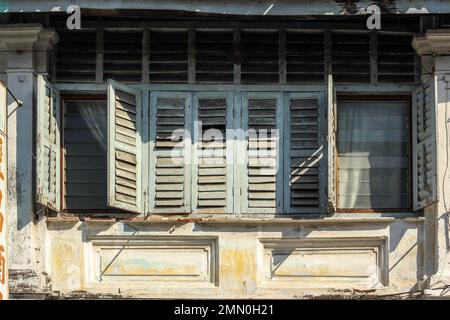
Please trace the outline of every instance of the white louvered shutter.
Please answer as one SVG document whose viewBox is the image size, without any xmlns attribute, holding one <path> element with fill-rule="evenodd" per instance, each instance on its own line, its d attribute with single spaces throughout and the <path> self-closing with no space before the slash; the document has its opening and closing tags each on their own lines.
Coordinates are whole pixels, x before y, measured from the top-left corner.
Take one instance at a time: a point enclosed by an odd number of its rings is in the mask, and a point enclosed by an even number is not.
<svg viewBox="0 0 450 320">
<path fill-rule="evenodd" d="M 40 75 L 37 78 L 37 140 L 36 151 L 37 181 L 37 190 L 36 199 L 38 203 L 53 210 L 61 211 L 60 187 L 61 183 L 60 166 L 60 135 L 61 123 L 59 101 L 59 92 L 47 80 L 44 76 Z"/>
<path fill-rule="evenodd" d="M 285 108 L 285 139 L 284 143 L 285 153 L 285 211 L 288 213 L 320 213 L 325 211 L 326 207 L 326 157 L 324 130 L 324 97 L 323 93 L 287 93 Z"/>
<path fill-rule="evenodd" d="M 194 166 L 192 187 L 193 193 L 193 206 L 198 213 L 233 213 L 233 139 L 226 139 L 227 129 L 233 128 L 233 97 L 232 93 L 216 93 L 198 93 L 194 94 L 193 108 L 194 130 L 194 158 L 196 162 Z"/>
<path fill-rule="evenodd" d="M 190 201 L 191 187 L 190 182 L 192 162 L 190 129 L 191 123 L 191 94 L 184 92 L 150 92 L 151 103 L 150 120 L 150 142 L 151 146 L 150 175 L 150 184 L 151 189 L 150 198 L 150 205 L 154 212 L 165 213 L 187 213 L 191 211 L 191 205 Z"/>
<path fill-rule="evenodd" d="M 413 204 L 414 210 L 419 210 L 424 208 L 437 201 L 436 160 L 436 107 L 437 101 L 436 88 L 436 77 L 434 76 L 417 88 L 413 95 L 413 189 Z"/>
<path fill-rule="evenodd" d="M 245 157 L 245 161 L 246 165 L 243 169 L 242 197 L 243 211 L 249 213 L 274 213 L 282 211 L 282 176 L 281 161 L 282 113 L 282 96 L 278 93 L 268 93 L 244 93 L 242 96 L 242 111 L 243 129 L 248 131 L 245 135 L 245 144 L 242 156 Z"/>
<path fill-rule="evenodd" d="M 139 90 L 118 83 L 114 81 L 108 81 L 108 206 L 133 212 L 142 213 L 142 188 L 141 155 L 142 119 L 141 121 L 142 113 L 141 94 Z"/>
</svg>

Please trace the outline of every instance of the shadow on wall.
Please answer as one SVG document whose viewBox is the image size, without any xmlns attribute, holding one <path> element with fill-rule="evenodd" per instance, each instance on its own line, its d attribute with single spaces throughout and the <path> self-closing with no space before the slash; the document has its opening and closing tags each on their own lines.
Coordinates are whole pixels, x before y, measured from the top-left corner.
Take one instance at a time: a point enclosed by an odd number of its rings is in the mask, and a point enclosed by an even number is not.
<svg viewBox="0 0 450 320">
<path fill-rule="evenodd" d="M 8 211 L 12 212 L 16 211 L 17 226 L 17 230 L 21 230 L 28 226 L 29 223 L 34 223 L 33 208 L 33 202 L 26 199 L 27 193 L 32 193 L 34 183 L 32 171 L 32 161 L 34 153 L 33 122 L 32 115 L 28 109 L 30 106 L 26 105 L 20 106 L 10 97 L 8 101 L 8 139 L 15 138 L 16 145 L 15 150 L 15 156 L 8 151 L 8 201 L 9 207 Z M 24 92 L 18 90 L 17 98 L 21 100 L 26 100 L 21 98 L 21 94 L 30 94 L 24 90 Z M 32 148 L 20 147 L 28 143 L 33 140 Z M 22 84 L 26 82 L 19 78 L 17 81 Z M 24 171 L 26 167 L 29 171 L 28 174 Z M 10 141 L 7 145 L 10 146 Z"/>
</svg>

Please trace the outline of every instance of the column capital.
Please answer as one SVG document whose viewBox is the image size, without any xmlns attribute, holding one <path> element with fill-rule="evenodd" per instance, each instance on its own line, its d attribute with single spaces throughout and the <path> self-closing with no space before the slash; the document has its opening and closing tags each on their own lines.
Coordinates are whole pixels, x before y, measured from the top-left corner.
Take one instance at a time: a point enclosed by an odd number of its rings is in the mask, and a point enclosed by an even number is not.
<svg viewBox="0 0 450 320">
<path fill-rule="evenodd" d="M 42 74 L 47 74 L 49 70 L 49 51 L 51 51 L 59 40 L 58 34 L 52 29 L 43 29 L 39 34 L 38 39 L 35 44 L 34 48 L 35 52 L 34 59 L 34 64 L 35 72 Z"/>
<path fill-rule="evenodd" d="M 7 64 L 6 69 L 23 69 L 34 70 L 39 73 L 46 73 L 48 69 L 48 52 L 53 49 L 58 40 L 58 34 L 52 29 L 46 29 L 40 24 L 13 24 L 9 25 L 0 25 L 0 47 L 7 51 Z"/>
<path fill-rule="evenodd" d="M 58 34 L 53 30 L 55 29 L 43 29 L 39 34 L 38 38 L 35 44 L 35 50 L 42 51 L 49 51 L 53 49 L 53 48 L 59 40 Z"/>
<path fill-rule="evenodd" d="M 415 36 L 411 44 L 419 55 L 446 55 L 450 54 L 450 29 L 430 29 L 423 35 Z"/>
<path fill-rule="evenodd" d="M 39 24 L 14 24 L 10 25 L 6 25 L 0 26 L 0 42 L 2 42 L 4 46 L 8 48 L 8 50 L 32 50 L 36 41 L 38 40 L 39 34 L 45 29 Z"/>
</svg>

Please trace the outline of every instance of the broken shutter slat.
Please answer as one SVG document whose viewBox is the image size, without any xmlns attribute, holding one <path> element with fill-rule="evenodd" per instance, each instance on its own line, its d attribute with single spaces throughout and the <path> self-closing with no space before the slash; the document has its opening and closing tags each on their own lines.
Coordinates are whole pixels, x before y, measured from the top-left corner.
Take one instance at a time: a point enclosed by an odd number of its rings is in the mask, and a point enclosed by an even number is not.
<svg viewBox="0 0 450 320">
<path fill-rule="evenodd" d="M 280 93 L 244 93 L 242 98 L 243 122 L 243 129 L 247 130 L 246 139 L 246 171 L 243 187 L 243 208 L 244 212 L 253 213 L 274 213 L 282 211 L 282 173 L 280 169 L 280 157 L 281 147 L 280 132 L 282 129 L 282 97 Z"/>
<path fill-rule="evenodd" d="M 193 206 L 198 213 L 229 213 L 233 212 L 232 207 L 233 203 L 232 199 L 233 193 L 233 139 L 226 139 L 227 129 L 233 128 L 233 97 L 232 93 L 224 92 L 222 93 L 198 93 L 194 95 L 193 111 L 194 127 L 194 153 L 193 180 L 192 186 L 193 194 Z"/>
<path fill-rule="evenodd" d="M 190 183 L 191 169 L 191 139 L 190 135 L 191 117 L 191 94 L 184 92 L 151 92 L 150 135 L 151 150 L 150 171 L 151 203 L 154 212 L 163 213 L 187 213 L 191 211 L 190 197 L 191 187 Z"/>
<path fill-rule="evenodd" d="M 141 123 L 142 112 L 141 95 L 140 91 L 125 85 L 110 80 L 108 83 L 108 191 L 108 206 L 133 212 L 142 213 L 142 200 L 141 183 L 142 179 L 141 168 L 141 138 L 142 134 Z"/>
<path fill-rule="evenodd" d="M 436 113 L 437 99 L 436 91 L 437 85 L 435 76 L 433 76 L 414 91 L 413 98 L 413 188 L 413 206 L 414 210 L 420 210 L 432 204 L 437 201 L 436 158 Z"/>
<path fill-rule="evenodd" d="M 312 213 L 325 212 L 326 200 L 325 193 L 326 163 L 324 145 L 324 97 L 323 93 L 305 93 L 291 93 L 287 94 L 285 110 L 285 139 L 284 144 L 285 152 L 284 167 L 286 180 L 285 181 L 285 210 L 289 213 Z"/>
<path fill-rule="evenodd" d="M 37 144 L 36 148 L 37 158 L 37 186 L 36 199 L 38 203 L 53 210 L 61 211 L 60 190 L 60 132 L 61 124 L 59 102 L 59 92 L 48 82 L 44 76 L 39 75 L 37 79 Z"/>
</svg>

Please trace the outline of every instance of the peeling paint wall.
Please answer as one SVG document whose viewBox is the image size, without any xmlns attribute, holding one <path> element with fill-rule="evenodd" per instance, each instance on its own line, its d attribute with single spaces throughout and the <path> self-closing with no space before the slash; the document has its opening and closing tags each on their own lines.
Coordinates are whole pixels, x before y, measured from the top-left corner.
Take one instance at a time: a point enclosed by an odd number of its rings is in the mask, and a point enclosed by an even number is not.
<svg viewBox="0 0 450 320">
<path fill-rule="evenodd" d="M 55 297 L 72 298 L 83 297 L 210 298 L 299 298 L 323 296 L 351 296 L 356 293 L 382 295 L 426 289 L 434 281 L 450 279 L 450 263 L 445 258 L 448 253 L 448 224 L 444 201 L 426 209 L 423 217 L 413 214 L 393 214 L 337 215 L 330 218 L 318 219 L 271 220 L 225 221 L 211 219 L 203 221 L 155 221 L 120 222 L 113 220 L 88 219 L 44 218 L 44 211 L 35 211 L 33 203 L 33 136 L 32 132 L 35 85 L 33 58 L 16 50 L 8 59 L 6 66 L 7 84 L 25 102 L 21 110 L 13 110 L 9 119 L 10 128 L 9 143 L 11 153 L 8 164 L 10 189 L 9 198 L 12 204 L 9 221 L 11 245 L 10 260 L 11 291 L 14 298 L 33 297 Z M 450 96 L 447 77 L 450 72 L 450 64 L 447 57 L 439 57 L 435 66 L 440 73 L 439 106 L 439 151 L 444 153 L 447 146 L 444 137 L 446 126 L 445 118 Z M 439 165 L 439 181 L 448 182 L 445 158 L 441 158 Z M 17 48 L 17 43 L 10 39 L 21 39 L 20 34 L 11 31 L 8 47 Z M 33 32 L 40 33 L 40 27 L 33 26 L 28 37 L 28 45 L 33 44 Z M 440 199 L 446 199 L 446 194 L 441 194 Z M 1 47 L 6 40 L 3 36 Z"/>
<path fill-rule="evenodd" d="M 410 219 L 394 221 L 385 218 L 374 224 L 361 222 L 349 223 L 337 218 L 335 222 L 308 224 L 299 223 L 292 226 L 262 226 L 257 224 L 245 226 L 195 223 L 177 224 L 174 232 L 170 223 L 119 223 L 105 224 L 93 222 L 70 222 L 54 219 L 47 221 L 49 242 L 49 277 L 53 289 L 63 294 L 72 294 L 77 291 L 86 291 L 92 294 L 120 294 L 124 297 L 132 297 L 249 298 L 263 297 L 282 298 L 300 297 L 312 294 L 342 294 L 347 291 L 378 289 L 378 295 L 420 288 L 423 278 L 423 246 L 416 241 L 423 232 L 423 219 Z M 184 254 L 175 254 L 180 248 Z"/>
</svg>

